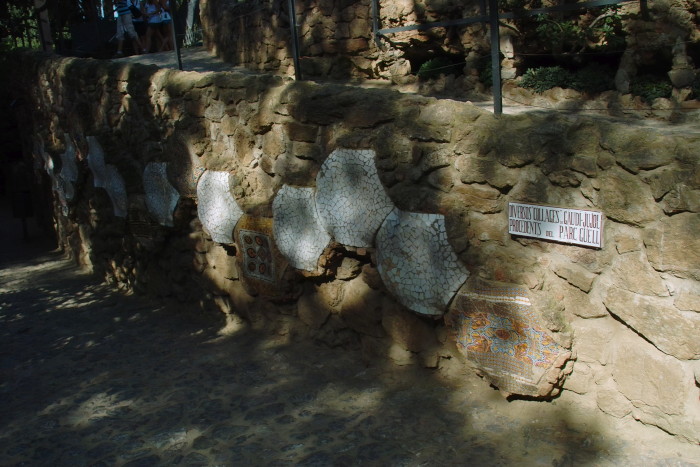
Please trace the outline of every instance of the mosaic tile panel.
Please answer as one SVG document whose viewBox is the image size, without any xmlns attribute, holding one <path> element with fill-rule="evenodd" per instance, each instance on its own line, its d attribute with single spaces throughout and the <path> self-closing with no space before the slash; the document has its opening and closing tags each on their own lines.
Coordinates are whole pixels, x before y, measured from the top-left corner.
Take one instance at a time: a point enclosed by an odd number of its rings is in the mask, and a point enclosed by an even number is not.
<svg viewBox="0 0 700 467">
<path fill-rule="evenodd" d="M 199 179 L 197 186 L 198 209 L 198 215 L 204 227 L 216 243 L 233 243 L 233 230 L 236 224 L 243 214 L 243 212 L 236 202 L 230 190 L 230 177 L 228 172 L 212 171 L 205 171 Z"/>
<path fill-rule="evenodd" d="M 102 188 L 106 187 L 106 170 L 104 158 L 104 152 L 99 142 L 95 136 L 87 136 L 88 150 L 87 162 L 93 176 L 94 187 Z"/>
<path fill-rule="evenodd" d="M 293 295 L 293 290 L 289 290 L 290 284 L 282 280 L 285 271 L 288 263 L 277 247 L 273 232 L 273 218 L 257 217 L 243 215 L 237 224 L 234 233 L 237 249 L 237 261 L 242 283 L 248 292 L 254 295 L 263 295 L 271 297 L 282 298 L 288 295 Z"/>
<path fill-rule="evenodd" d="M 65 200 L 70 201 L 74 199 L 75 195 L 74 182 L 78 180 L 78 167 L 76 161 L 76 150 L 68 134 L 64 134 L 66 145 L 66 151 L 60 155 L 61 161 L 61 168 L 59 173 L 57 182 L 61 187 L 61 192 Z"/>
<path fill-rule="evenodd" d="M 38 139 L 34 141 L 33 149 L 34 161 L 35 168 L 45 170 L 49 176 L 53 179 L 54 176 L 53 169 L 54 168 L 53 161 L 50 156 L 45 150 L 45 146 L 42 139 Z"/>
<path fill-rule="evenodd" d="M 321 221 L 328 233 L 338 242 L 349 246 L 362 247 L 371 247 L 374 243 L 374 236 L 384 220 L 394 207 L 379 178 L 375 164 L 375 153 L 371 150 L 335 149 L 323 164 L 317 178 L 316 203 Z"/>
<path fill-rule="evenodd" d="M 119 172 L 116 166 L 109 164 L 105 165 L 106 184 L 105 189 L 110 197 L 113 205 L 114 215 L 117 217 L 127 217 L 127 195 L 125 183 L 123 178 Z"/>
<path fill-rule="evenodd" d="M 64 189 L 63 184 L 60 178 L 53 178 L 53 190 L 56 194 L 61 213 L 65 216 L 69 215 L 68 214 L 68 208 L 67 201 Z"/>
<path fill-rule="evenodd" d="M 553 340 L 534 312 L 526 289 L 517 285 L 491 283 L 481 280 L 472 280 L 458 293 L 445 319 L 459 350 L 468 358 L 477 364 L 490 382 L 507 393 L 535 396 L 545 395 L 551 391 L 550 370 L 562 367 L 571 354 Z"/>
<path fill-rule="evenodd" d="M 151 162 L 145 167 L 143 175 L 143 181 L 146 198 L 146 203 L 148 210 L 155 218 L 159 224 L 167 226 L 173 226 L 173 212 L 177 205 L 179 198 L 179 194 L 175 188 L 169 182 L 167 176 L 167 163 L 163 162 Z"/>
<path fill-rule="evenodd" d="M 187 144 L 177 144 L 169 149 L 173 151 L 170 156 L 170 163 L 167 168 L 168 179 L 182 197 L 194 198 L 197 193 L 197 188 L 199 180 L 206 170 L 201 161 L 192 151 Z"/>
<path fill-rule="evenodd" d="M 331 239 L 321 223 L 316 206 L 313 188 L 296 188 L 284 185 L 278 192 L 273 202 L 274 234 L 279 250 L 294 268 L 310 271 L 316 270 L 319 258 Z"/>
<path fill-rule="evenodd" d="M 470 274 L 461 263 L 448 241 L 443 215 L 435 214 L 412 213 L 394 209 L 387 217 L 377 234 L 377 267 L 386 286 L 404 305 L 416 312 L 428 315 L 443 315 L 451 299 Z"/>
<path fill-rule="evenodd" d="M 242 252 L 244 269 L 243 272 L 246 276 L 270 282 L 274 282 L 275 272 L 274 262 L 272 260 L 271 248 L 272 242 L 270 236 L 263 233 L 251 230 L 241 229 L 238 233 L 238 242 Z"/>
<path fill-rule="evenodd" d="M 61 178 L 69 182 L 74 182 L 78 180 L 78 167 L 76 163 L 76 149 L 68 133 L 64 134 L 66 145 L 66 151 L 61 155 L 62 165 L 60 173 Z"/>
</svg>

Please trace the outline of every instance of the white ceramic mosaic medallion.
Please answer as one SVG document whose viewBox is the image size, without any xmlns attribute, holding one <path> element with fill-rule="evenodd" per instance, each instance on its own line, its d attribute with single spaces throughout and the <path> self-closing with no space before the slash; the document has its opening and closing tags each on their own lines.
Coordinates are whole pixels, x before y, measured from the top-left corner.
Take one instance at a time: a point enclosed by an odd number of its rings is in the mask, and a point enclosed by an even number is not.
<svg viewBox="0 0 700 467">
<path fill-rule="evenodd" d="M 378 232 L 376 241 L 378 269 L 386 286 L 401 303 L 416 312 L 428 315 L 443 315 L 454 295 L 469 276 L 468 271 L 460 262 L 447 239 L 444 216 L 437 214 L 412 213 L 394 209 L 387 217 Z"/>
<path fill-rule="evenodd" d="M 70 201 L 75 197 L 74 183 L 78 178 L 78 167 L 75 160 L 76 154 L 76 150 L 69 136 L 66 132 L 64 135 L 66 144 L 66 148 L 65 152 L 61 154 L 61 168 L 58 177 L 58 182 L 62 188 L 62 192 L 66 200 Z"/>
<path fill-rule="evenodd" d="M 93 176 L 94 187 L 104 188 L 106 185 L 106 170 L 104 158 L 104 152 L 99 142 L 95 136 L 87 136 L 88 150 L 87 162 Z"/>
<path fill-rule="evenodd" d="M 204 227 L 216 243 L 233 243 L 233 230 L 237 222 L 243 214 L 230 191 L 230 177 L 228 172 L 212 171 L 205 171 L 199 179 L 197 186 L 198 215 Z"/>
<path fill-rule="evenodd" d="M 114 215 L 117 217 L 127 217 L 127 196 L 126 187 L 123 179 L 116 166 L 109 164 L 105 166 L 106 183 L 105 188 L 111 199 L 113 206 Z"/>
<path fill-rule="evenodd" d="M 64 136 L 66 144 L 66 150 L 61 156 L 62 163 L 60 175 L 65 181 L 74 182 L 78 180 L 78 168 L 76 162 L 76 150 L 69 135 L 65 132 Z"/>
<path fill-rule="evenodd" d="M 160 225 L 173 226 L 173 212 L 179 200 L 179 194 L 175 188 L 169 182 L 167 176 L 167 163 L 163 162 L 151 162 L 145 167 L 143 175 L 143 182 L 146 199 L 146 204 L 149 211 L 155 218 Z"/>
<path fill-rule="evenodd" d="M 316 269 L 319 257 L 331 239 L 321 223 L 316 208 L 313 188 L 296 188 L 284 185 L 278 192 L 273 202 L 274 235 L 278 249 L 294 268 L 311 271 Z"/>
<path fill-rule="evenodd" d="M 336 149 L 323 164 L 317 178 L 316 203 L 321 222 L 329 234 L 338 242 L 349 246 L 362 247 L 372 247 L 375 234 L 387 215 L 394 207 L 379 178 L 374 161 L 375 153 L 371 150 Z"/>
</svg>

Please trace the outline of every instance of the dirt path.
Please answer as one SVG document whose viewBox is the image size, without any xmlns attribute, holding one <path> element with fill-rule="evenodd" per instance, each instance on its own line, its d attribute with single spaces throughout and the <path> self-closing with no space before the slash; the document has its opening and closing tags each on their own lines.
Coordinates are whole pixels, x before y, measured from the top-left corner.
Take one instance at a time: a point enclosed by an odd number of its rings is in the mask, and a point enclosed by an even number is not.
<svg viewBox="0 0 700 467">
<path fill-rule="evenodd" d="M 225 322 L 218 316 L 116 292 L 78 269 L 40 242 L 22 244 L 19 224 L 9 221 L 4 210 L 0 226 L 0 465 L 61 466 L 104 465 L 150 466 L 193 465 L 275 466 L 288 465 L 327 466 L 449 466 L 453 465 L 550 466 L 700 466 L 700 447 L 682 443 L 656 429 L 604 417 L 587 407 L 577 407 L 572 397 L 563 396 L 553 403 L 507 402 L 476 376 L 399 367 L 387 363 L 366 367 L 357 353 L 286 341 L 285 336 L 263 335 L 245 329 L 227 336 L 218 334 Z"/>
</svg>

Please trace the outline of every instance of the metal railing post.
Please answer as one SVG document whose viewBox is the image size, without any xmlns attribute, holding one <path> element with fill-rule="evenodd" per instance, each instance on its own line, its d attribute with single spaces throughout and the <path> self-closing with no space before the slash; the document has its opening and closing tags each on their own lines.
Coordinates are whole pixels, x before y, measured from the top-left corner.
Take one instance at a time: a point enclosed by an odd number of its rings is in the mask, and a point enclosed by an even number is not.
<svg viewBox="0 0 700 467">
<path fill-rule="evenodd" d="M 372 0 L 372 18 L 373 36 L 376 46 L 381 49 L 382 48 L 381 43 L 378 32 L 379 28 L 379 0 Z"/>
<path fill-rule="evenodd" d="M 176 21 L 177 13 L 177 3 L 173 0 L 172 4 L 175 6 L 171 8 L 172 34 L 173 48 L 176 58 L 178 65 L 178 69 L 182 71 L 183 69 L 182 60 L 180 50 L 177 39 L 177 25 Z"/>
<path fill-rule="evenodd" d="M 295 4 L 295 0 L 288 0 L 290 20 L 290 24 L 292 39 L 292 49 L 295 71 L 295 79 L 299 81 L 302 80 L 302 74 L 300 65 L 299 54 L 299 46 L 297 26 L 296 19 Z"/>
<path fill-rule="evenodd" d="M 494 105 L 494 115 L 502 115 L 501 71 L 500 54 L 500 40 L 499 25 L 498 0 L 489 0 L 489 15 L 492 65 L 492 90 Z"/>
</svg>

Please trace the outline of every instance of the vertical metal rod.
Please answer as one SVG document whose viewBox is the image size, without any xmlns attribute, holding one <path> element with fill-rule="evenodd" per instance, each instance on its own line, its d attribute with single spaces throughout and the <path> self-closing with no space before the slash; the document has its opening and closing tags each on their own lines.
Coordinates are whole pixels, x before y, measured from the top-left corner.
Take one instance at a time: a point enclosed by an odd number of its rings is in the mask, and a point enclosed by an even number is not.
<svg viewBox="0 0 700 467">
<path fill-rule="evenodd" d="M 296 19 L 295 4 L 295 0 L 288 0 L 291 32 L 292 38 L 292 49 L 295 71 L 295 79 L 298 81 L 302 80 L 302 75 L 299 57 L 299 46 L 297 26 Z"/>
<path fill-rule="evenodd" d="M 643 19 L 648 21 L 650 18 L 649 10 L 647 0 L 640 0 L 640 10 L 642 18 Z"/>
<path fill-rule="evenodd" d="M 372 0 L 371 7 L 372 5 L 372 18 L 373 36 L 376 46 L 381 49 L 381 43 L 380 38 L 378 34 L 379 24 L 379 0 Z"/>
<path fill-rule="evenodd" d="M 502 114 L 501 72 L 500 53 L 499 15 L 498 14 L 498 0 L 489 0 L 490 37 L 491 45 L 492 73 L 492 90 L 494 105 L 494 114 L 498 116 Z"/>
<path fill-rule="evenodd" d="M 173 50 L 175 54 L 178 65 L 178 69 L 182 71 L 183 69 L 182 60 L 179 46 L 177 40 L 177 25 L 176 21 L 177 13 L 177 2 L 174 0 L 172 0 L 172 5 L 170 14 L 172 23 L 172 32 Z"/>
</svg>

